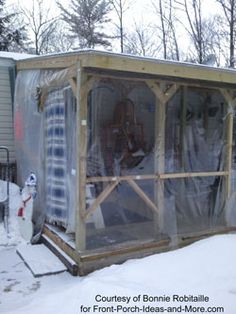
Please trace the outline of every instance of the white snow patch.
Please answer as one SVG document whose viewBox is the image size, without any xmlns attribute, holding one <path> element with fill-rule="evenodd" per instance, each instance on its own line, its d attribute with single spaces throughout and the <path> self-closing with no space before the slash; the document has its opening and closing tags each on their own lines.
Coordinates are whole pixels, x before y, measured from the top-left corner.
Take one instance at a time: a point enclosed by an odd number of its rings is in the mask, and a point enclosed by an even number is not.
<svg viewBox="0 0 236 314">
<path fill-rule="evenodd" d="M 1 58 L 5 58 L 12 59 L 17 61 L 18 60 L 28 59 L 29 58 L 36 57 L 35 55 L 22 53 L 8 52 L 4 51 L 0 51 L 0 56 Z"/>
<path fill-rule="evenodd" d="M 16 247 L 11 246 L 24 242 L 21 238 L 17 221 L 17 212 L 21 202 L 20 189 L 14 184 L 10 184 L 10 198 L 9 239 L 7 236 L 2 223 L 0 223 L 0 313 L 25 314 L 49 314 L 53 313 L 62 314 L 66 313 L 71 314 L 81 313 L 81 305 L 90 307 L 90 313 L 99 313 L 94 310 L 93 305 L 103 306 L 105 310 L 112 306 L 122 305 L 129 308 L 135 306 L 141 307 L 145 306 L 160 307 L 193 305 L 194 306 L 215 307 L 224 307 L 224 314 L 235 314 L 236 304 L 236 269 L 235 265 L 236 255 L 235 245 L 236 241 L 236 234 L 216 236 L 200 241 L 181 249 L 136 260 L 130 260 L 122 265 L 114 265 L 95 272 L 85 277 L 73 277 L 66 272 L 48 277 L 35 278 L 16 253 Z M 204 295 L 209 297 L 209 302 L 173 302 L 173 295 L 197 295 Z M 144 294 L 151 296 L 170 296 L 170 302 L 145 302 L 142 298 Z M 97 295 L 111 298 L 110 302 L 99 302 L 95 299 Z M 130 298 L 129 303 L 115 301 L 115 296 Z M 2 193 L 6 193 L 6 182 L 0 181 Z M 134 303 L 132 298 L 141 294 L 141 301 Z M 37 258 L 44 262 L 45 257 L 41 255 Z M 118 313 L 126 313 L 124 309 Z M 29 254 L 30 259 L 33 254 Z"/>
<path fill-rule="evenodd" d="M 105 307 L 121 305 L 129 307 L 136 305 L 140 307 L 144 306 L 162 307 L 188 305 L 210 307 L 224 307 L 224 314 L 235 314 L 236 304 L 236 269 L 235 265 L 236 255 L 235 245 L 236 235 L 215 236 L 178 250 L 152 256 L 137 260 L 131 260 L 121 265 L 114 265 L 95 272 L 85 277 L 73 277 L 66 273 L 41 278 L 37 279 L 30 275 L 28 269 L 23 267 L 21 261 L 13 249 L 6 249 L 0 252 L 0 307 L 0 313 L 25 314 L 49 314 L 53 313 L 62 314 L 66 313 L 71 314 L 81 313 L 81 304 L 90 308 L 90 313 L 99 313 L 93 310 L 93 306 L 97 305 Z M 209 297 L 209 302 L 175 302 L 171 299 L 174 294 L 181 295 L 204 295 Z M 171 302 L 144 302 L 142 298 L 144 294 L 151 296 L 170 296 Z M 99 302 L 94 299 L 98 295 L 114 298 L 112 302 Z M 115 301 L 114 296 L 130 297 L 129 303 Z M 132 297 L 141 294 L 141 301 L 134 303 Z M 126 313 L 122 309 L 119 313 Z"/>
<path fill-rule="evenodd" d="M 17 218 L 18 209 L 19 209 L 22 203 L 20 192 L 20 188 L 15 184 L 10 182 L 9 197 L 9 234 L 6 233 L 3 222 L 0 222 L 0 251 L 7 246 L 14 245 L 16 245 L 20 243 L 25 243 L 20 234 Z M 7 183 L 4 181 L 0 180 L 0 184 L 1 198 L 4 199 L 7 193 Z"/>
</svg>

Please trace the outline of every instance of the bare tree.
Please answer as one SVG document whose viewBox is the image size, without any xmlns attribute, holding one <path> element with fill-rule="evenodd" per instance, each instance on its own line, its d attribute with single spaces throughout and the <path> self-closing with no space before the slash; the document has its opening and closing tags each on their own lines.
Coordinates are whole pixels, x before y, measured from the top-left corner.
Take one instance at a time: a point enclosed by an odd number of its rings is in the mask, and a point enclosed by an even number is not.
<svg viewBox="0 0 236 314">
<path fill-rule="evenodd" d="M 62 14 L 62 18 L 68 25 L 73 38 L 79 40 L 79 44 L 80 48 L 93 48 L 98 45 L 103 46 L 110 46 L 109 37 L 103 30 L 105 24 L 109 22 L 108 14 L 111 9 L 108 0 L 71 0 L 69 9 L 66 9 L 63 5 L 58 2 L 58 5 L 61 10 Z"/>
<path fill-rule="evenodd" d="M 175 1 L 183 7 L 181 8 L 185 11 L 189 27 L 185 27 L 190 37 L 195 48 L 195 50 L 197 54 L 197 62 L 202 64 L 205 56 L 205 46 L 203 29 L 202 8 L 202 0 L 192 0 L 188 1 L 186 0 L 180 1 L 182 0 L 178 1 Z"/>
<path fill-rule="evenodd" d="M 75 46 L 75 42 L 74 37 L 70 36 L 68 26 L 63 20 L 58 19 L 55 23 L 56 23 L 56 28 L 55 30 L 48 39 L 49 41 L 47 46 L 49 51 L 50 52 L 54 52 L 56 53 L 61 52 L 65 52 L 73 50 Z"/>
<path fill-rule="evenodd" d="M 155 3 L 153 0 L 152 4 L 156 13 L 159 18 L 159 23 L 154 26 L 157 30 L 158 37 L 159 37 L 162 43 L 163 57 L 165 59 L 169 59 L 169 58 L 173 59 L 178 60 L 180 59 L 180 55 L 178 42 L 177 37 L 177 27 L 176 29 L 177 20 L 174 13 L 173 0 L 157 0 Z"/>
<path fill-rule="evenodd" d="M 235 67 L 235 49 L 236 29 L 236 0 L 216 0 L 221 6 L 223 10 L 226 21 L 227 28 L 226 35 L 229 39 L 229 66 L 233 68 Z"/>
<path fill-rule="evenodd" d="M 53 16 L 51 7 L 47 7 L 45 0 L 32 0 L 32 6 L 28 7 L 21 7 L 21 11 L 25 19 L 29 34 L 32 36 L 33 48 L 34 53 L 38 55 L 44 53 L 50 52 L 49 46 L 50 44 L 50 38 L 56 29 L 56 23 L 57 17 Z"/>
<path fill-rule="evenodd" d="M 160 51 L 161 45 L 158 46 L 156 42 L 154 42 L 154 30 L 149 24 L 147 25 L 146 26 L 142 20 L 140 23 L 134 22 L 134 26 L 132 31 L 128 32 L 126 35 L 126 40 L 124 46 L 125 52 L 132 54 L 152 57 L 156 56 L 159 51 Z"/>
<path fill-rule="evenodd" d="M 120 50 L 122 54 L 124 51 L 124 41 L 125 37 L 124 26 L 124 15 L 128 10 L 132 4 L 133 2 L 133 0 L 110 0 L 112 6 L 115 12 L 118 19 L 118 23 L 115 24 L 119 34 L 118 36 L 120 40 Z"/>
<path fill-rule="evenodd" d="M 179 7 L 185 14 L 188 23 L 182 23 L 182 24 L 190 37 L 192 45 L 193 45 L 194 49 L 192 56 L 190 57 L 191 61 L 194 61 L 201 64 L 205 62 L 209 57 L 209 55 L 213 55 L 215 51 L 214 45 L 216 44 L 217 38 L 218 27 L 217 23 L 217 19 L 215 17 L 211 18 L 207 18 L 203 16 L 203 11 L 202 6 L 203 0 L 175 0 L 175 2 Z"/>
</svg>

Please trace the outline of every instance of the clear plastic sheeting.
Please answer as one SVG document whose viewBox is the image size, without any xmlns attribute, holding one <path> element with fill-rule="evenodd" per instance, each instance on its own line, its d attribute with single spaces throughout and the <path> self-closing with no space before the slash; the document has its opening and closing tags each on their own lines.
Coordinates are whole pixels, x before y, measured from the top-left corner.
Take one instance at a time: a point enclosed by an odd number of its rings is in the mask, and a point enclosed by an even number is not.
<svg viewBox="0 0 236 314">
<path fill-rule="evenodd" d="M 165 164 L 166 172 L 213 172 L 223 170 L 225 165 L 224 146 L 226 139 L 226 126 L 225 119 L 228 111 L 226 103 L 220 92 L 216 90 L 205 89 L 190 87 L 181 87 L 167 105 L 166 118 L 166 131 L 165 135 L 166 149 L 165 156 L 166 160 Z M 209 180 L 215 180 L 211 178 Z"/>
<path fill-rule="evenodd" d="M 19 182 L 22 184 L 31 171 L 35 172 L 38 179 L 38 195 L 35 205 L 34 220 L 40 227 L 45 218 L 48 222 L 64 227 L 67 232 L 83 232 L 75 224 L 76 198 L 79 188 L 76 184 L 78 172 L 76 168 L 77 153 L 79 149 L 77 136 L 87 136 L 86 181 L 86 212 L 79 219 L 84 220 L 86 237 L 85 249 L 89 250 L 159 241 L 174 243 L 174 239 L 181 237 L 190 237 L 225 229 L 230 226 L 236 226 L 236 216 L 234 207 L 236 170 L 235 145 L 233 146 L 232 173 L 230 169 L 230 134 L 229 113 L 233 110 L 217 88 L 187 86 L 178 81 L 178 89 L 170 89 L 173 83 L 153 80 L 151 85 L 147 79 L 108 78 L 96 75 L 87 93 L 87 119 L 82 126 L 87 126 L 87 132 L 77 132 L 76 102 L 69 84 L 66 70 L 60 71 L 34 70 L 36 71 L 21 71 L 17 76 L 15 102 L 15 132 Z M 170 90 L 174 91 L 171 97 L 167 96 Z M 229 197 L 231 177 L 231 199 Z M 236 133 L 234 128 L 234 143 Z"/>
<path fill-rule="evenodd" d="M 226 153 L 227 137 L 226 118 L 228 111 L 228 107 L 221 93 L 215 89 L 182 86 L 165 105 L 164 129 L 158 124 L 163 123 L 158 116 L 161 104 L 154 94 L 144 82 L 118 79 L 101 79 L 96 81 L 89 95 L 88 108 L 89 121 L 87 171 L 87 176 L 90 181 L 89 187 L 90 199 L 87 203 L 88 212 L 94 200 L 104 193 L 115 180 L 120 181 L 91 215 L 87 222 L 87 249 L 138 241 L 159 241 L 165 239 L 173 239 L 177 236 L 191 236 L 216 230 L 227 226 L 225 214 L 226 190 L 226 176 L 209 175 L 205 173 L 215 173 L 224 171 L 226 166 Z M 103 217 L 103 222 L 96 226 L 94 218 L 97 214 Z M 156 180 L 153 176 L 164 173 L 167 177 Z M 168 178 L 168 175 L 176 174 L 177 178 Z M 191 177 L 191 173 L 199 173 L 199 176 Z M 158 143 L 163 142 L 162 152 Z M 181 178 L 181 173 L 187 176 Z"/>
<path fill-rule="evenodd" d="M 76 113 L 76 104 L 71 90 L 66 79 L 67 70 L 59 71 L 49 71 L 36 70 L 32 71 L 22 71 L 18 73 L 16 84 L 14 122 L 15 120 L 15 134 L 19 184 L 22 185 L 25 179 L 31 171 L 35 172 L 38 179 L 37 196 L 34 206 L 34 215 L 33 219 L 36 225 L 36 232 L 40 230 L 45 219 L 50 222 L 63 226 L 69 232 L 75 232 L 75 194 L 69 192 L 74 190 L 76 182 Z"/>
<path fill-rule="evenodd" d="M 153 166 L 153 156 L 155 140 L 155 98 L 153 94 L 145 84 L 129 81 L 105 79 L 95 83 L 89 95 L 88 113 L 89 127 L 88 157 L 87 160 L 87 174 L 89 177 L 94 176 L 116 176 L 147 173 L 152 174 L 154 169 Z"/>
</svg>

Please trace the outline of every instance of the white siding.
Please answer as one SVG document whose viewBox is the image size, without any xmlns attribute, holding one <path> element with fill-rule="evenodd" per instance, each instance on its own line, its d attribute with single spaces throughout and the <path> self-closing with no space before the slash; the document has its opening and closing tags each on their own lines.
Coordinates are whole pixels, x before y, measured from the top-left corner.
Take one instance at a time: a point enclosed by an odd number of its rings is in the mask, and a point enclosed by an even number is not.
<svg viewBox="0 0 236 314">
<path fill-rule="evenodd" d="M 9 148 L 10 152 L 10 157 L 11 161 L 14 161 L 15 159 L 14 138 L 13 125 L 13 123 L 12 102 L 10 84 L 10 80 L 8 67 L 6 67 L 0 66 L 0 146 L 6 146 Z M 5 154 L 2 152 L 0 152 L 0 162 L 4 162 L 6 160 L 5 158 Z"/>
</svg>

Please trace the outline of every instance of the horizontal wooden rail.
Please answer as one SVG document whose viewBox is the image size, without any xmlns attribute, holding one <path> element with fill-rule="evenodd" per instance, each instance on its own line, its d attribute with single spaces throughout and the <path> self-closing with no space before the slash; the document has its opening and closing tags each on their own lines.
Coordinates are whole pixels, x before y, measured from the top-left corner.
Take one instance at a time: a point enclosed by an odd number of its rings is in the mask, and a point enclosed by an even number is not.
<svg viewBox="0 0 236 314">
<path fill-rule="evenodd" d="M 188 178 L 199 177 L 226 176 L 230 175 L 228 171 L 220 171 L 216 172 L 198 172 L 178 173 L 169 173 L 153 175 L 142 175 L 122 176 L 117 176 L 91 177 L 87 177 L 86 181 L 87 183 L 104 182 L 120 181 L 137 180 L 152 180 L 169 179 Z"/>
</svg>

